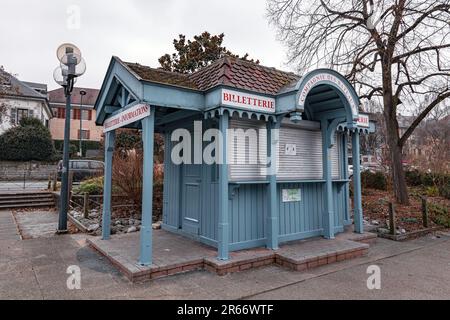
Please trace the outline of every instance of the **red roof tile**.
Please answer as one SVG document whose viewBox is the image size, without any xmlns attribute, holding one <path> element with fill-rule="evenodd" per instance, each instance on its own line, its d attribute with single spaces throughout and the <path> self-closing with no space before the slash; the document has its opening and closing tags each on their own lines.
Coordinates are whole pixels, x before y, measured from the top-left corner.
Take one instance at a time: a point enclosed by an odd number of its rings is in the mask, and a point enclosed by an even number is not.
<svg viewBox="0 0 450 320">
<path fill-rule="evenodd" d="M 232 57 L 225 57 L 192 74 L 183 74 L 165 71 L 144 66 L 134 63 L 123 63 L 143 80 L 171 85 L 179 86 L 202 91 L 206 91 L 219 85 L 224 85 L 273 95 L 278 93 L 283 87 L 294 82 L 298 81 L 300 77 L 292 73 L 285 72 L 272 68 L 262 66 L 255 63 Z"/>
<path fill-rule="evenodd" d="M 86 91 L 86 95 L 83 98 L 83 105 L 87 107 L 90 106 L 94 106 L 100 90 L 95 89 L 87 88 L 74 87 L 71 98 L 71 102 L 74 104 L 81 104 L 81 98 L 80 91 L 82 90 Z M 48 92 L 48 97 L 50 104 L 65 104 L 66 100 L 64 91 L 63 87 L 58 89 L 54 90 Z"/>
</svg>

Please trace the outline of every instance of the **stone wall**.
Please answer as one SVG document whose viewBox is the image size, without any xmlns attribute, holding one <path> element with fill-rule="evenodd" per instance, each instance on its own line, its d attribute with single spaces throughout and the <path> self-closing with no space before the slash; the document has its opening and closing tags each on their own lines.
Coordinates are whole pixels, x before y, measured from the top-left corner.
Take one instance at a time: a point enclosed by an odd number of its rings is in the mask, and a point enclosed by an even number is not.
<svg viewBox="0 0 450 320">
<path fill-rule="evenodd" d="M 19 180 L 21 181 L 25 179 L 28 180 L 48 180 L 49 176 L 55 174 L 57 167 L 57 163 L 37 162 L 20 162 L 0 161 L 0 181 L 10 181 Z"/>
</svg>

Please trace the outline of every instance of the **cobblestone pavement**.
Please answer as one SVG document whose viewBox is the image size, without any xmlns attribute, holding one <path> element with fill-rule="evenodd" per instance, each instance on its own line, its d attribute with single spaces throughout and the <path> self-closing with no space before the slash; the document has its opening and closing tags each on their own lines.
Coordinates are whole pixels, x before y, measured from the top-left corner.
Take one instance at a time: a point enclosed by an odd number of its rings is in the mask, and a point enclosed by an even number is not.
<svg viewBox="0 0 450 320">
<path fill-rule="evenodd" d="M 317 268 L 307 272 L 296 272 L 275 266 L 271 266 L 227 275 L 221 277 L 206 271 L 191 272 L 143 283 L 132 284 L 115 269 L 112 265 L 87 246 L 84 235 L 68 235 L 26 240 L 20 240 L 9 211 L 0 211 L 0 299 L 237 299 L 241 298 L 254 299 L 331 299 L 335 298 L 346 299 L 376 298 L 387 299 L 429 298 L 450 299 L 450 234 L 443 234 L 438 238 L 430 236 L 415 240 L 401 243 L 378 238 L 377 244 L 371 245 L 368 257 L 359 258 Z M 381 269 L 381 290 L 368 290 L 366 286 L 367 274 L 367 266 L 377 264 Z M 81 290 L 71 290 L 67 289 L 67 267 L 77 264 L 81 271 Z"/>
</svg>

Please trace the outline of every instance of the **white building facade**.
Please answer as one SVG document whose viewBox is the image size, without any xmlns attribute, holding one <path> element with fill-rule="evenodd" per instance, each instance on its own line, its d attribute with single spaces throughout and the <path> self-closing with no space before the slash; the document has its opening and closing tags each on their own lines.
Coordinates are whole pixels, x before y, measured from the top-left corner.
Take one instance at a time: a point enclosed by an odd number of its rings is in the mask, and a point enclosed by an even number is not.
<svg viewBox="0 0 450 320">
<path fill-rule="evenodd" d="M 40 120 L 45 126 L 49 127 L 49 121 L 52 117 L 51 111 L 46 94 L 41 89 L 39 92 L 32 87 L 29 83 L 22 82 L 15 77 L 0 69 L 0 134 L 4 133 L 8 129 L 18 124 L 23 117 L 34 117 Z"/>
</svg>

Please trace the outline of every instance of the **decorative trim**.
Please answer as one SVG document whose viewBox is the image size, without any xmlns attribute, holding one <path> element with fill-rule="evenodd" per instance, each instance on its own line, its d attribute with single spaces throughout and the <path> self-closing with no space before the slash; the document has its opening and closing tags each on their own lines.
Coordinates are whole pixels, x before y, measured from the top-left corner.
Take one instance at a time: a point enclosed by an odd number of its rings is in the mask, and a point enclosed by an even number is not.
<svg viewBox="0 0 450 320">
<path fill-rule="evenodd" d="M 236 115 L 240 118 L 245 118 L 253 120 L 261 120 L 266 122 L 270 121 L 277 122 L 277 119 L 276 115 L 267 114 L 248 110 L 240 110 L 228 107 L 219 107 L 214 109 L 210 110 L 204 112 L 204 117 L 205 119 L 218 117 L 222 115 L 226 112 L 228 112 L 229 116 L 232 117 Z"/>
</svg>

